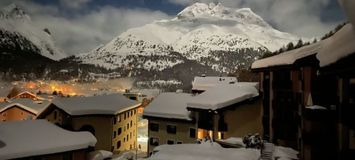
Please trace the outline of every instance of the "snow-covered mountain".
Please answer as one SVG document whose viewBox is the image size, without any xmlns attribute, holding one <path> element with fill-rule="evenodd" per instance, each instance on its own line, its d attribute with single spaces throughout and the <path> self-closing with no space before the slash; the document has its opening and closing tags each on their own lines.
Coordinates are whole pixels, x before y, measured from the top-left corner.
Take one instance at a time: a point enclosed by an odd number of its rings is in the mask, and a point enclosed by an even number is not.
<svg viewBox="0 0 355 160">
<path fill-rule="evenodd" d="M 161 20 L 139 27 L 130 29 L 120 35 L 107 44 L 99 47 L 87 53 L 81 54 L 76 58 L 83 63 L 92 64 L 105 67 L 110 69 L 130 67 L 151 70 L 161 71 L 172 67 L 178 64 L 184 64 L 183 60 L 176 57 L 172 52 L 180 53 L 184 57 L 190 60 L 194 60 L 200 64 L 207 65 L 217 71 L 223 72 L 242 67 L 240 64 L 248 65 L 262 54 L 268 51 L 274 51 L 290 42 L 298 41 L 299 37 L 276 30 L 270 25 L 248 8 L 237 9 L 224 7 L 222 4 L 213 4 L 195 3 L 181 11 L 174 18 L 166 20 Z M 223 59 L 227 57 L 237 59 L 229 59 L 234 64 L 227 64 Z"/>
<path fill-rule="evenodd" d="M 12 4 L 0 10 L 0 51 L 3 53 L 10 53 L 19 54 L 19 52 L 26 53 L 33 53 L 42 55 L 53 60 L 58 60 L 67 56 L 65 53 L 56 47 L 51 35 L 50 31 L 47 29 L 38 28 L 31 20 L 30 16 L 23 10 L 19 6 Z"/>
</svg>

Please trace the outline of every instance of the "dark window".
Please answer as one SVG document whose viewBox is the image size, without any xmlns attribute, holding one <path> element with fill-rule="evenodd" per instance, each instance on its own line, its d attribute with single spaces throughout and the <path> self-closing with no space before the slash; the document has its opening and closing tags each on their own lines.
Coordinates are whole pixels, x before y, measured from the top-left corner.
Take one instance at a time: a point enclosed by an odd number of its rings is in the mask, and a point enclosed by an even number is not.
<svg viewBox="0 0 355 160">
<path fill-rule="evenodd" d="M 113 132 L 113 137 L 116 138 L 116 131 Z"/>
<path fill-rule="evenodd" d="M 167 133 L 174 134 L 176 134 L 176 126 L 174 125 L 167 125 Z"/>
<path fill-rule="evenodd" d="M 126 140 L 126 138 L 124 138 L 124 143 Z"/>
<path fill-rule="evenodd" d="M 129 129 L 129 123 L 127 123 L 127 129 Z"/>
<path fill-rule="evenodd" d="M 56 121 L 57 117 L 57 113 L 58 115 L 57 111 L 54 111 L 54 118 Z"/>
<path fill-rule="evenodd" d="M 177 144 L 182 144 L 182 142 L 180 141 L 178 141 Z"/>
<path fill-rule="evenodd" d="M 126 113 L 124 113 L 124 121 L 126 118 Z"/>
<path fill-rule="evenodd" d="M 149 123 L 149 129 L 152 131 L 159 131 L 159 124 L 153 123 Z"/>
<path fill-rule="evenodd" d="M 132 119 L 130 122 L 130 127 L 132 127 Z"/>
<path fill-rule="evenodd" d="M 127 113 L 127 117 L 129 118 L 130 117 L 129 110 Z"/>
<path fill-rule="evenodd" d="M 119 149 L 121 145 L 121 141 L 118 141 L 117 144 L 117 149 Z"/>
<path fill-rule="evenodd" d="M 114 119 L 114 124 L 116 124 L 117 120 L 116 116 Z"/>
<path fill-rule="evenodd" d="M 122 116 L 121 118 L 122 115 L 119 115 L 118 118 L 118 122 L 122 122 L 121 121 Z"/>
<path fill-rule="evenodd" d="M 130 150 L 132 150 L 132 144 L 130 144 Z"/>
<path fill-rule="evenodd" d="M 122 128 L 120 128 L 122 127 L 118 128 L 117 133 L 118 137 L 122 132 Z"/>
<path fill-rule="evenodd" d="M 159 139 L 157 138 L 150 138 L 150 145 L 157 146 L 159 145 Z"/>
<path fill-rule="evenodd" d="M 129 140 L 129 136 L 128 133 L 126 137 L 128 138 L 126 138 L 128 142 Z"/>
<path fill-rule="evenodd" d="M 196 138 L 196 129 L 194 128 L 190 128 L 190 137 L 192 138 Z"/>
<path fill-rule="evenodd" d="M 133 110 L 130 111 L 131 117 L 133 114 Z"/>
<path fill-rule="evenodd" d="M 172 140 L 167 140 L 167 144 L 170 145 L 174 144 L 175 142 Z"/>
<path fill-rule="evenodd" d="M 134 114 L 136 114 L 136 108 L 134 111 Z"/>
</svg>

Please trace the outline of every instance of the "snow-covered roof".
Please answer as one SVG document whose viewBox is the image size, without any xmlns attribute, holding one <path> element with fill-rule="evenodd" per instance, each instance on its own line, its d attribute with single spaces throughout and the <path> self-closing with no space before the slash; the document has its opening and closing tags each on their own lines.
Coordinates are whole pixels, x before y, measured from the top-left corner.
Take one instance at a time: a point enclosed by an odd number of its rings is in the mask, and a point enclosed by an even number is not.
<svg viewBox="0 0 355 160">
<path fill-rule="evenodd" d="M 30 99 L 13 99 L 3 102 L 0 103 L 0 112 L 1 112 L 12 107 L 17 106 L 28 111 L 32 112 L 32 113 L 37 115 L 43 111 L 46 108 L 50 105 L 50 101 L 42 100 L 44 101 L 34 101 Z"/>
<path fill-rule="evenodd" d="M 219 84 L 226 84 L 235 83 L 237 82 L 237 78 L 235 77 L 224 77 L 212 76 L 208 76 L 204 77 L 203 75 L 202 77 L 196 76 L 198 77 L 194 77 L 194 81 L 192 83 L 192 90 L 197 90 L 204 91 L 215 86 Z"/>
<path fill-rule="evenodd" d="M 206 91 L 199 95 L 195 96 L 192 100 L 187 103 L 187 106 L 190 108 L 204 109 L 209 110 L 209 109 L 214 110 L 220 109 L 249 99 L 255 97 L 259 95 L 258 91 L 254 86 L 250 85 L 240 85 L 237 83 L 238 84 L 218 85 Z"/>
<path fill-rule="evenodd" d="M 86 97 L 80 97 L 58 98 L 54 99 L 52 103 L 66 112 L 71 115 L 83 115 L 98 114 L 113 115 L 139 106 L 140 104 L 139 102 L 131 100 L 127 98 L 121 94 L 112 94 L 108 95 L 101 95 Z"/>
<path fill-rule="evenodd" d="M 332 36 L 323 41 L 319 53 L 317 54 L 317 58 L 320 62 L 320 66 L 323 67 L 331 64 L 336 62 L 341 59 L 344 58 L 349 55 L 355 53 L 355 33 L 353 25 L 349 23 L 350 24 L 347 24 L 341 29 Z"/>
<path fill-rule="evenodd" d="M 189 116 L 189 111 L 185 108 L 187 108 L 187 102 L 192 100 L 193 96 L 191 94 L 183 93 L 177 93 L 170 92 L 166 93 L 162 93 L 157 97 L 146 107 L 145 107 L 143 115 L 146 116 L 156 117 L 163 118 L 169 118 L 178 119 L 191 120 Z"/>
<path fill-rule="evenodd" d="M 297 60 L 317 53 L 319 50 L 321 46 L 321 42 L 317 42 L 300 48 L 289 51 L 270 57 L 266 58 L 256 61 L 252 64 L 252 69 L 266 68 L 268 67 L 277 66 L 290 65 L 294 64 Z"/>
<path fill-rule="evenodd" d="M 89 132 L 74 132 L 65 130 L 45 120 L 29 120 L 27 121 L 5 122 L 0 124 L 0 159 L 11 159 L 28 157 L 33 156 L 51 154 L 65 152 L 75 150 L 84 149 L 90 147 L 94 147 L 97 141 L 95 137 Z"/>
<path fill-rule="evenodd" d="M 200 144 L 188 144 L 166 145 L 161 145 L 155 148 L 154 149 L 155 153 L 149 159 L 163 160 L 167 159 L 172 160 L 202 160 L 206 159 L 215 160 L 258 160 L 260 156 L 260 150 L 255 149 L 237 148 L 225 148 L 221 147 L 218 143 L 212 142 L 203 142 Z"/>
</svg>

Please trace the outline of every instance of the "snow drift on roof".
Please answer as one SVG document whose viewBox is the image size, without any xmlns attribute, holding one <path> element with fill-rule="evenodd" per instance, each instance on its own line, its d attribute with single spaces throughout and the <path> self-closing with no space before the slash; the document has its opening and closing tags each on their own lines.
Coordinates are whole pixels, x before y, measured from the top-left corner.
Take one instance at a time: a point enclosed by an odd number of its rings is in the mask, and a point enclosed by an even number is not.
<svg viewBox="0 0 355 160">
<path fill-rule="evenodd" d="M 183 93 L 173 93 L 169 92 L 171 93 L 162 93 L 149 104 L 144 110 L 143 116 L 147 116 L 165 118 L 171 118 L 178 119 L 191 120 L 189 116 L 189 112 L 186 108 L 187 106 L 187 102 L 192 100 L 193 96 L 191 94 Z"/>
<path fill-rule="evenodd" d="M 291 65 L 297 60 L 317 53 L 319 51 L 321 42 L 317 42 L 317 43 L 312 44 L 296 49 L 289 51 L 270 57 L 266 58 L 256 61 L 252 64 L 252 69 L 265 68 L 274 66 Z"/>
<path fill-rule="evenodd" d="M 209 76 L 207 77 L 194 77 L 194 81 L 192 83 L 192 90 L 199 90 L 204 91 L 219 84 L 228 84 L 237 82 L 237 78 L 235 77 L 219 77 Z"/>
<path fill-rule="evenodd" d="M 4 146 L 0 146 L 0 155 L 1 159 L 10 159 L 28 157 L 32 156 L 49 154 L 58 153 L 75 150 L 84 149 L 90 147 L 94 147 L 97 141 L 95 137 L 91 133 L 87 132 L 73 132 L 65 130 L 45 120 L 31 120 L 27 121 L 8 122 L 0 123 L 0 142 L 5 144 Z"/>
<path fill-rule="evenodd" d="M 322 42 L 321 48 L 318 54 L 317 53 L 317 58 L 320 62 L 320 66 L 323 67 L 331 64 L 336 62 L 341 59 L 346 57 L 355 52 L 355 32 L 352 24 L 346 24 L 346 25 L 332 36 Z"/>
<path fill-rule="evenodd" d="M 193 108 L 203 109 L 210 110 L 208 109 L 215 110 L 220 109 L 249 99 L 258 96 L 258 91 L 254 86 L 250 85 L 242 84 L 243 85 L 234 84 L 231 84 L 227 85 L 218 85 L 206 91 L 201 94 L 196 96 L 190 101 L 187 104 L 188 107 Z"/>
<path fill-rule="evenodd" d="M 66 112 L 71 115 L 80 115 L 99 114 L 103 114 L 114 115 L 120 112 L 136 107 L 140 104 L 136 101 L 131 100 L 120 94 L 111 94 L 109 95 L 102 95 L 87 97 L 78 97 L 62 98 L 58 98 L 53 100 L 53 104 L 62 109 Z"/>
</svg>

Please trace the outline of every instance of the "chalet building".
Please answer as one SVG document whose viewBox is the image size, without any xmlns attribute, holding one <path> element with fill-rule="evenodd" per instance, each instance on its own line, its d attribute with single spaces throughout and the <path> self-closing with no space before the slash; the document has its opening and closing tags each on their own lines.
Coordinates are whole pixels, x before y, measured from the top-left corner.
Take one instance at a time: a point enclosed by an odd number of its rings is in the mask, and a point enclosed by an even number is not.
<svg viewBox="0 0 355 160">
<path fill-rule="evenodd" d="M 258 98 L 258 92 L 256 88 L 249 84 L 238 83 L 232 84 L 218 85 L 196 96 L 187 103 L 187 109 L 190 111 L 193 118 L 196 122 L 197 134 L 197 138 L 200 139 L 207 137 L 214 139 L 222 139 L 232 137 L 242 137 L 250 133 L 261 133 L 261 109 L 260 101 Z"/>
<path fill-rule="evenodd" d="M 186 103 L 193 98 L 191 94 L 183 93 L 161 93 L 158 97 L 153 100 L 145 109 L 143 114 L 144 118 L 148 119 L 148 134 L 149 140 L 148 149 L 148 153 L 151 153 L 156 146 L 164 144 L 173 144 L 190 143 L 194 143 L 197 139 L 197 131 L 196 127 L 195 122 L 190 116 L 190 114 L 186 108 Z"/>
<path fill-rule="evenodd" d="M 35 101 L 39 101 L 44 100 L 44 98 L 37 95 L 28 91 L 23 91 L 25 92 L 20 92 L 19 94 L 12 96 L 14 97 L 8 97 L 12 99 L 17 99 L 22 98 L 22 99 L 24 98 L 31 99 Z"/>
<path fill-rule="evenodd" d="M 122 151 L 136 149 L 137 143 L 137 108 L 141 105 L 138 102 L 131 100 L 120 94 L 113 94 L 109 95 L 103 95 L 88 97 L 80 97 L 58 98 L 54 99 L 51 105 L 38 116 L 38 118 L 46 119 L 50 122 L 69 130 L 78 131 L 90 131 L 97 139 L 97 143 L 95 147 L 96 150 L 104 150 L 111 151 L 115 153 L 118 153 Z"/>
<path fill-rule="evenodd" d="M 192 83 L 192 93 L 201 93 L 205 91 L 210 88 L 215 87 L 213 86 L 224 84 L 233 84 L 237 82 L 237 78 L 235 77 L 227 77 L 209 76 L 200 76 L 202 77 L 196 76 L 198 77 L 194 77 L 194 79 Z"/>
<path fill-rule="evenodd" d="M 251 68 L 256 72 L 260 72 L 260 92 L 263 98 L 263 122 L 264 138 L 274 143 L 291 147 L 300 151 L 300 158 L 305 160 L 312 159 L 355 159 L 355 120 L 353 115 L 355 111 L 355 68 L 353 63 L 355 60 L 355 33 L 353 23 L 348 23 L 331 37 L 316 43 L 296 49 L 254 62 Z M 355 18 L 351 16 L 355 7 L 351 1 L 344 0 L 345 6 L 351 8 L 345 13 L 349 13 L 350 22 Z"/>
<path fill-rule="evenodd" d="M 0 159 L 21 159 L 56 160 L 64 160 L 69 159 L 82 160 L 86 160 L 88 152 L 92 151 L 96 143 L 96 138 L 89 132 L 73 132 L 65 130 L 50 123 L 44 120 L 34 120 L 32 121 L 28 121 L 6 122 L 0 123 L 0 132 L 1 136 L 0 145 Z"/>
<path fill-rule="evenodd" d="M 9 100 L 4 101 L 6 102 L 1 102 L 0 105 L 0 122 L 10 121 L 14 121 L 29 120 L 36 119 L 39 114 L 47 107 L 50 105 L 50 101 L 34 101 L 30 99 L 13 99 Z"/>
</svg>

